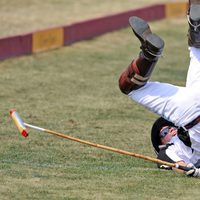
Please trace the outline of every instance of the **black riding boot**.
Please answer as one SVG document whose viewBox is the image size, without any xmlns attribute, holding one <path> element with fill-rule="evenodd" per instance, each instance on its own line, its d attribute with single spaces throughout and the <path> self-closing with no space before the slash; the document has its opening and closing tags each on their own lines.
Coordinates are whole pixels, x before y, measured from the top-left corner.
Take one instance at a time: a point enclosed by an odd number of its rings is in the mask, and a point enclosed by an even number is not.
<svg viewBox="0 0 200 200">
<path fill-rule="evenodd" d="M 164 46 L 164 42 L 160 37 L 155 34 L 152 33 L 149 26 L 146 21 L 140 18 L 136 17 L 130 17 L 129 22 L 130 25 L 134 33 L 141 43 L 141 51 L 137 59 L 133 60 L 131 64 L 128 67 L 121 75 L 119 81 L 119 86 L 122 92 L 126 94 L 130 93 L 133 89 L 134 90 L 138 89 L 145 85 L 147 81 L 148 81 L 153 70 L 157 62 L 159 57 L 161 56 Z"/>
<path fill-rule="evenodd" d="M 191 48 L 192 47 L 200 48 L 200 0 L 190 0 L 189 2 L 188 17 L 189 28 L 188 33 L 188 44 Z"/>
</svg>

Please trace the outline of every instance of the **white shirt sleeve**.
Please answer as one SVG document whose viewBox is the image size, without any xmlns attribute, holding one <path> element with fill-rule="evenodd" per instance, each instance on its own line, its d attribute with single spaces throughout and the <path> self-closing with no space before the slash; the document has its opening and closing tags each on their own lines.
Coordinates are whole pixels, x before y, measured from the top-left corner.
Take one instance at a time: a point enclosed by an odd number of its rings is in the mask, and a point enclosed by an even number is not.
<svg viewBox="0 0 200 200">
<path fill-rule="evenodd" d="M 183 158 L 179 157 L 176 150 L 176 146 L 174 145 L 169 146 L 166 150 L 166 154 L 169 158 L 175 162 L 184 161 Z"/>
<path fill-rule="evenodd" d="M 172 145 L 170 145 L 166 150 L 166 155 L 175 162 L 183 161 L 188 164 L 191 163 L 191 160 L 190 160 L 192 156 L 192 150 L 191 148 L 186 146 L 178 137 L 179 136 L 174 136 L 172 140 L 170 142 L 174 144 Z"/>
</svg>

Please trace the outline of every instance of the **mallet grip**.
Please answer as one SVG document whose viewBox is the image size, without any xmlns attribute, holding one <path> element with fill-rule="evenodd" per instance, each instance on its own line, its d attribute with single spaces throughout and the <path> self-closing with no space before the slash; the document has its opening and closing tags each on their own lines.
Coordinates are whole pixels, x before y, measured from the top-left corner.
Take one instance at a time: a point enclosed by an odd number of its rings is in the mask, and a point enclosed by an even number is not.
<svg viewBox="0 0 200 200">
<path fill-rule="evenodd" d="M 24 124 L 24 123 L 15 109 L 11 109 L 10 111 L 10 115 L 12 118 L 16 126 L 21 134 L 25 137 L 29 136 L 28 135 L 28 133 Z"/>
</svg>

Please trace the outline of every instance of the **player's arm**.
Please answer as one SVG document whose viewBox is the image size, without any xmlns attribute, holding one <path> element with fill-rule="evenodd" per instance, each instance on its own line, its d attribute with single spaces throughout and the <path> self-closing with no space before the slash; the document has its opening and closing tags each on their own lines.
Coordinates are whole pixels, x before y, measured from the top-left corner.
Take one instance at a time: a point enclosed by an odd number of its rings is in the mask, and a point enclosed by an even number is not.
<svg viewBox="0 0 200 200">
<path fill-rule="evenodd" d="M 158 165 L 159 168 L 164 169 L 170 170 L 171 169 L 175 171 L 180 173 L 184 173 L 188 176 L 196 177 L 200 177 L 200 168 L 196 168 L 192 163 L 187 164 L 186 162 L 177 155 L 176 148 L 173 144 L 168 144 L 170 145 L 167 145 L 159 151 L 158 158 L 159 159 L 169 162 L 174 163 L 176 163 L 182 166 L 184 166 L 188 168 L 190 168 L 190 170 L 186 172 L 175 168 L 171 168 L 163 165 Z"/>
</svg>

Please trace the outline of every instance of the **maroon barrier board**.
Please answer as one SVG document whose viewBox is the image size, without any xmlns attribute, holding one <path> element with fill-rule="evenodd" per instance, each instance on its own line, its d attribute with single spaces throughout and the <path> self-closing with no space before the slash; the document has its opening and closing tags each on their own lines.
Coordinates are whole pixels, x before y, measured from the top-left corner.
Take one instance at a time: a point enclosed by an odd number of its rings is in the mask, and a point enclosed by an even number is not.
<svg viewBox="0 0 200 200">
<path fill-rule="evenodd" d="M 32 52 L 32 34 L 25 34 L 27 35 L 22 35 L 5 38 L 1 38 L 0 41 L 0 60 L 1 60 L 12 57 L 19 56 L 27 54 L 31 54 Z"/>
<path fill-rule="evenodd" d="M 111 15 L 93 19 L 84 21 L 61 27 L 56 28 L 63 28 L 64 44 L 62 45 L 68 45 L 73 43 L 77 41 L 89 39 L 103 34 L 112 31 L 120 29 L 128 26 L 128 21 L 129 17 L 134 15 L 142 18 L 145 20 L 150 21 L 159 20 L 165 18 L 165 4 L 158 4 L 154 5 L 141 8 L 127 11 Z M 11 37 L 4 38 L 0 38 L 0 60 L 2 60 L 13 57 L 28 54 L 34 53 L 33 50 L 33 33 L 28 33 L 30 34 L 19 35 Z"/>
<path fill-rule="evenodd" d="M 143 19 L 148 21 L 159 20 L 165 18 L 165 5 L 161 4 L 160 5 L 156 5 L 150 6 L 143 8 L 132 10 L 120 13 L 113 15 L 103 17 L 85 21 L 77 23 L 72 24 L 64 27 L 64 43 L 65 45 L 70 44 L 74 42 L 82 40 L 89 39 L 96 36 L 128 26 L 128 21 L 129 17 L 134 15 L 143 18 Z"/>
</svg>

